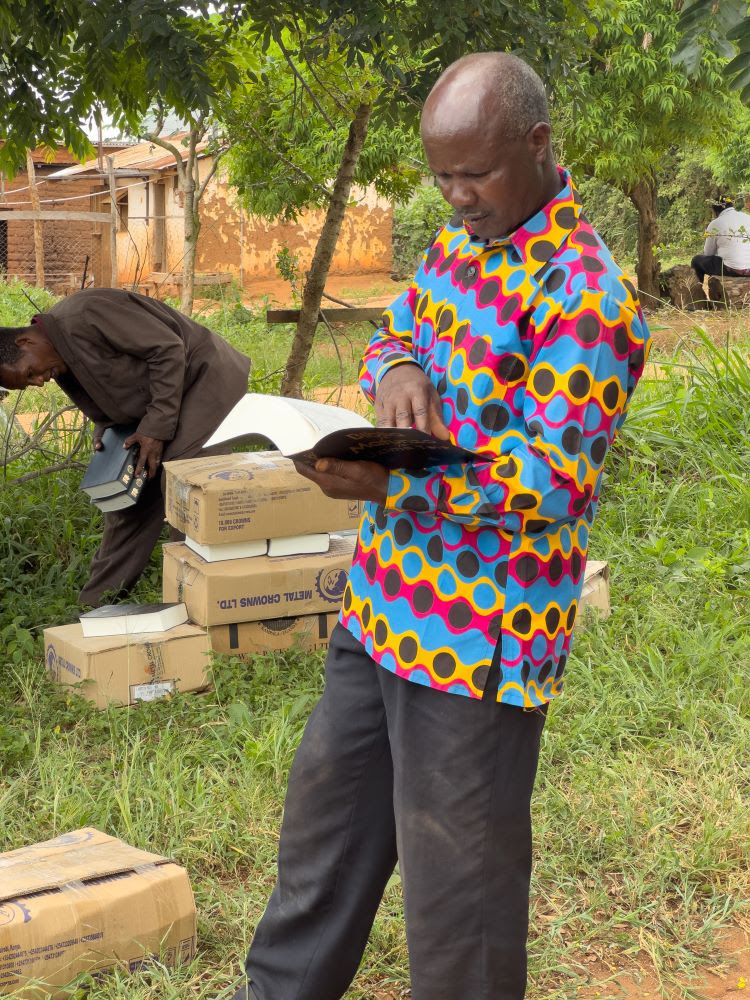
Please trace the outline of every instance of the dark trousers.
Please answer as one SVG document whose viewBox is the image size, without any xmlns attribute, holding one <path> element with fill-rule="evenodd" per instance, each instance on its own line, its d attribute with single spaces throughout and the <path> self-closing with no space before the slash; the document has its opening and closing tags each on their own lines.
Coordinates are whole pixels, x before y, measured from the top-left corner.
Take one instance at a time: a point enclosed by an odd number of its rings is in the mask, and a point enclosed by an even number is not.
<svg viewBox="0 0 750 1000">
<path fill-rule="evenodd" d="M 257 1000 L 339 1000 L 356 974 L 384 888 L 398 860 L 403 890 L 413 1000 L 522 1000 L 525 994 L 531 840 L 530 804 L 545 713 L 443 693 L 402 679 L 379 667 L 347 630 L 338 625 L 331 638 L 323 696 L 311 715 L 291 771 L 280 838 L 278 880 L 246 958 L 247 979 Z"/>
<path fill-rule="evenodd" d="M 136 505 L 122 510 L 105 513 L 102 540 L 90 566 L 89 578 L 78 596 L 79 604 L 97 606 L 106 595 L 113 599 L 126 596 L 138 580 L 147 564 L 164 528 L 165 509 L 164 492 L 165 475 L 163 469 L 158 477 L 146 483 L 140 499 Z M 207 449 L 196 448 L 175 458 L 185 458 L 223 454 L 230 452 L 230 446 L 220 445 Z M 184 535 L 171 529 L 171 540 L 182 540 Z"/>
<path fill-rule="evenodd" d="M 716 276 L 739 277 L 746 277 L 750 276 L 750 271 L 740 271 L 732 268 L 724 264 L 723 259 L 717 255 L 696 255 L 691 261 L 691 266 L 694 270 L 700 282 L 702 283 L 706 275 Z"/>
</svg>

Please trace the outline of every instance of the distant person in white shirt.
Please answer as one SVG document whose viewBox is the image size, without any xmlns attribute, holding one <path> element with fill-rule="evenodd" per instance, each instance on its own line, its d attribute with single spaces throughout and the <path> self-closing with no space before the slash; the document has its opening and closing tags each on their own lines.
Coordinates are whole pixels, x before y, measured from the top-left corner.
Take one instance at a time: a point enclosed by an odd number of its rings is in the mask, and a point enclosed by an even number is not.
<svg viewBox="0 0 750 1000">
<path fill-rule="evenodd" d="M 737 277 L 750 277 L 750 212 L 736 210 L 729 199 L 722 197 L 710 202 L 715 216 L 708 225 L 706 231 L 707 236 L 702 254 L 696 255 L 690 262 L 701 284 L 706 275 Z M 747 199 L 744 208 L 748 207 Z"/>
</svg>

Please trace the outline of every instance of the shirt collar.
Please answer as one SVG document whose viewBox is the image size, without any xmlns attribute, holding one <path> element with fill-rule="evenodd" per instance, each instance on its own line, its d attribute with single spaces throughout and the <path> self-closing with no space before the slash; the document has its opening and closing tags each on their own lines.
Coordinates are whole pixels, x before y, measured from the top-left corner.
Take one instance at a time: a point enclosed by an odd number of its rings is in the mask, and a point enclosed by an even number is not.
<svg viewBox="0 0 750 1000">
<path fill-rule="evenodd" d="M 563 185 L 559 193 L 521 226 L 507 236 L 483 242 L 487 249 L 503 246 L 513 246 L 524 264 L 535 271 L 548 262 L 559 249 L 572 231 L 576 228 L 582 208 L 580 197 L 568 171 L 558 165 L 557 170 Z M 473 240 L 477 240 L 469 226 L 465 225 L 466 231 Z"/>
</svg>

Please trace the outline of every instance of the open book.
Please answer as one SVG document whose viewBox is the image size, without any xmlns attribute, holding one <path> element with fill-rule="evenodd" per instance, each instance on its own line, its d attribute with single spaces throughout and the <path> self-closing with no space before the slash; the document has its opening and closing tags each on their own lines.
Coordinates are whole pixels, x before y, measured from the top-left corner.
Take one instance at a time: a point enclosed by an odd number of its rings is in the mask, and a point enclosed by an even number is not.
<svg viewBox="0 0 750 1000">
<path fill-rule="evenodd" d="M 377 428 L 356 412 L 340 407 L 292 398 L 250 393 L 238 402 L 205 444 L 211 446 L 230 441 L 258 439 L 270 441 L 283 455 L 309 464 L 320 458 L 373 461 L 393 469 L 418 469 L 439 465 L 474 461 L 481 456 L 448 442 L 442 441 L 416 429 L 400 428 Z"/>
</svg>

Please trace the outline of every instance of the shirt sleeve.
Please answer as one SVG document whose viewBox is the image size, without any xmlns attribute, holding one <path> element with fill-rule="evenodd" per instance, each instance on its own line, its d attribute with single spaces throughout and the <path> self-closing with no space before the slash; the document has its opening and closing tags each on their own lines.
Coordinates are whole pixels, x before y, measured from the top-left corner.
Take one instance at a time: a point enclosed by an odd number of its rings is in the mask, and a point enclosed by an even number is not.
<svg viewBox="0 0 750 1000">
<path fill-rule="evenodd" d="M 510 435 L 498 460 L 444 466 L 414 473 L 398 470 L 391 473 L 386 508 L 432 514 L 472 526 L 489 525 L 515 532 L 541 531 L 558 523 L 581 517 L 595 495 L 604 460 L 615 435 L 624 419 L 627 406 L 644 366 L 649 333 L 641 316 L 604 293 L 587 293 L 588 299 L 596 299 L 596 314 L 587 306 L 586 325 L 581 325 L 581 301 L 565 303 L 534 358 L 528 374 L 523 406 L 524 431 Z"/>
<path fill-rule="evenodd" d="M 705 255 L 716 255 L 718 247 L 718 242 L 717 238 L 718 232 L 718 228 L 716 224 L 716 220 L 712 220 L 708 225 L 706 229 L 707 236 L 704 244 L 703 253 Z"/>
<path fill-rule="evenodd" d="M 385 374 L 394 366 L 405 363 L 419 364 L 413 353 L 416 317 L 415 310 L 418 294 L 416 281 L 383 312 L 383 325 L 375 332 L 366 349 L 359 375 L 359 379 L 362 390 L 367 399 L 373 404 L 378 387 Z"/>
<path fill-rule="evenodd" d="M 115 309 L 92 297 L 85 309 L 84 320 L 114 351 L 133 356 L 145 362 L 148 369 L 149 401 L 138 427 L 138 433 L 164 441 L 172 440 L 176 433 L 181 407 L 186 364 L 185 344 L 181 336 L 168 324 L 131 300 L 120 302 Z"/>
</svg>

